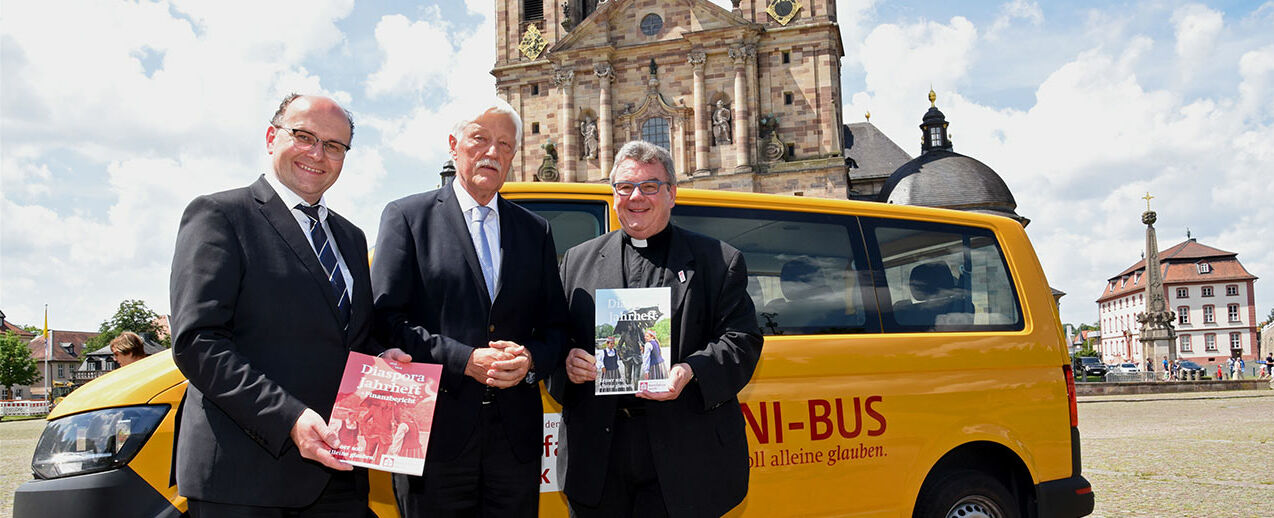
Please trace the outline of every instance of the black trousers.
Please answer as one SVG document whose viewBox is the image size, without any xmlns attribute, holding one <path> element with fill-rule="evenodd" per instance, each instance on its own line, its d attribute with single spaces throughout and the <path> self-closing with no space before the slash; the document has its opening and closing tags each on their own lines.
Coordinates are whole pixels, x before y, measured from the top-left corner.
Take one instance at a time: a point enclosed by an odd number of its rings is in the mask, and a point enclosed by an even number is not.
<svg viewBox="0 0 1274 518">
<path fill-rule="evenodd" d="M 568 498 L 571 516 L 576 518 L 649 517 L 667 517 L 668 512 L 656 474 L 650 442 L 647 419 L 639 410 L 624 411 L 617 412 L 601 502 L 595 506 L 589 506 Z"/>
<path fill-rule="evenodd" d="M 522 463 L 515 457 L 495 403 L 491 402 L 482 405 L 478 427 L 457 457 L 443 462 L 432 460 L 427 462 L 423 476 L 395 476 L 395 483 L 405 518 L 436 517 L 510 518 L 538 516 L 540 473 L 541 460 L 538 456 Z"/>
<path fill-rule="evenodd" d="M 189 515 L 193 518 L 300 518 L 320 517 L 343 518 L 355 517 L 359 518 L 376 516 L 368 509 L 368 481 L 366 471 L 360 467 L 348 472 L 336 472 L 315 502 L 303 508 L 284 508 L 226 504 L 192 499 L 188 500 Z"/>
</svg>

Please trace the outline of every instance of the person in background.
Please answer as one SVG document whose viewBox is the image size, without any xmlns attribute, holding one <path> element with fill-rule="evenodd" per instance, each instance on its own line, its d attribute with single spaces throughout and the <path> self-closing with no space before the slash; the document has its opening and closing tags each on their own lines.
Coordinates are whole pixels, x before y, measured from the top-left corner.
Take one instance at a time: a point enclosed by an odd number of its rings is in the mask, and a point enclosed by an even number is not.
<svg viewBox="0 0 1274 518">
<path fill-rule="evenodd" d="M 110 342 L 109 346 L 113 356 L 121 368 L 148 356 L 144 349 L 144 340 L 138 335 L 130 331 L 124 331 Z"/>
</svg>

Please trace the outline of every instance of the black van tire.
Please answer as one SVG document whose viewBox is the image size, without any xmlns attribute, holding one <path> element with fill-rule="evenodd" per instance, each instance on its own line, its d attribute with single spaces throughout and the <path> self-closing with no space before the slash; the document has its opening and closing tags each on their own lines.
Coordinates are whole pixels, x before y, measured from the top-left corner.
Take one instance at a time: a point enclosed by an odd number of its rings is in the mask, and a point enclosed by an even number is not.
<svg viewBox="0 0 1274 518">
<path fill-rule="evenodd" d="M 960 469 L 939 474 L 937 478 L 926 483 L 919 495 L 913 517 L 918 518 L 953 518 L 957 517 L 978 518 L 982 517 L 995 518 L 1020 518 L 1018 502 L 999 480 L 981 471 L 968 469 Z"/>
</svg>

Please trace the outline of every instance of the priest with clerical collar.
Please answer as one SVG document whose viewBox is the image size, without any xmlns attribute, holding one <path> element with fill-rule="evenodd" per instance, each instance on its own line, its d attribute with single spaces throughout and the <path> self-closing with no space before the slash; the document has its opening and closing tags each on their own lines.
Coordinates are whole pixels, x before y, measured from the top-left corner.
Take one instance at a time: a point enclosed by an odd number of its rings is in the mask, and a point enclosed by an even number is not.
<svg viewBox="0 0 1274 518">
<path fill-rule="evenodd" d="M 550 382 L 551 392 L 563 405 L 564 436 L 559 451 L 562 482 L 573 516 L 721 516 L 737 505 L 747 496 L 748 456 L 744 423 L 737 396 L 750 380 L 761 352 L 762 340 L 753 302 L 747 293 L 747 269 L 742 253 L 728 244 L 669 224 L 677 193 L 675 172 L 669 151 L 645 141 L 631 141 L 618 150 L 611 176 L 615 211 L 622 228 L 571 248 L 563 258 L 561 270 L 571 316 L 571 344 L 564 367 Z M 595 395 L 594 304 L 596 289 L 671 287 L 671 322 L 670 390 L 662 392 L 641 391 L 634 396 Z"/>
</svg>

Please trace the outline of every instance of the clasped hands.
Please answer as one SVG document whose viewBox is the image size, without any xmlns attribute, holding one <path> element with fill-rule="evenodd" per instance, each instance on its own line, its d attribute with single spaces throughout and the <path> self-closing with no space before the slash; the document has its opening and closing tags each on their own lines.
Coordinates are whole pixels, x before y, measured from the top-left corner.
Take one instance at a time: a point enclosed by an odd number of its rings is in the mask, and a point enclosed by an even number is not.
<svg viewBox="0 0 1274 518">
<path fill-rule="evenodd" d="M 530 351 L 523 346 L 513 342 L 500 340 L 488 342 L 490 347 L 474 349 L 465 368 L 465 375 L 469 376 L 487 386 L 498 388 L 508 388 L 516 385 L 524 380 L 533 366 Z"/>
<path fill-rule="evenodd" d="M 597 375 L 596 364 L 596 358 L 588 352 L 578 348 L 572 348 L 567 355 L 565 368 L 568 378 L 573 383 L 578 384 L 596 380 Z M 670 390 L 666 392 L 652 392 L 646 389 L 637 393 L 635 397 L 657 401 L 667 401 L 676 399 L 689 381 L 693 378 L 693 370 L 688 363 L 676 363 L 669 371 L 669 378 L 671 382 Z"/>
</svg>

